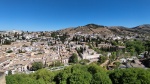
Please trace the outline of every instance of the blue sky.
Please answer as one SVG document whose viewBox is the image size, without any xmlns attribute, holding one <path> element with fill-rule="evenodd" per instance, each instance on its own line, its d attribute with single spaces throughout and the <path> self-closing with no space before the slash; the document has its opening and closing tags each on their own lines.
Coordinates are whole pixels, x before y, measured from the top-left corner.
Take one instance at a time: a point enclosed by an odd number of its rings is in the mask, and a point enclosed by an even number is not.
<svg viewBox="0 0 150 84">
<path fill-rule="evenodd" d="M 15 30 L 36 31 L 42 31 L 40 30 L 47 31 L 56 30 L 64 28 L 72 27 L 81 26 L 91 23 L 93 23 L 108 26 L 121 26 L 132 27 L 144 24 L 149 24 L 150 22 L 150 0 L 0 0 L 0 30 L 10 30 L 17 29 Z"/>
</svg>

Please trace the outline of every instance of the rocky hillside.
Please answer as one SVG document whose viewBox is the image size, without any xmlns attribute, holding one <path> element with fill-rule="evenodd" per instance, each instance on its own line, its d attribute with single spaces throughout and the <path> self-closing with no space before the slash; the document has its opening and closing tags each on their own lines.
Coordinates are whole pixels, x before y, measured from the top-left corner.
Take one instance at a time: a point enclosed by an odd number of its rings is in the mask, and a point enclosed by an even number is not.
<svg viewBox="0 0 150 84">
<path fill-rule="evenodd" d="M 74 28 L 68 28 L 66 29 L 60 30 L 58 31 L 62 33 L 66 33 L 66 32 L 70 34 L 78 33 L 87 34 L 99 33 L 104 34 L 111 34 L 111 32 L 107 27 L 100 25 L 92 24 L 88 24 L 88 25 L 76 27 Z"/>
<path fill-rule="evenodd" d="M 144 24 L 146 25 L 142 25 L 132 28 L 134 30 L 141 33 L 150 33 L 150 24 Z"/>
<path fill-rule="evenodd" d="M 106 35 L 117 34 L 122 35 L 137 34 L 145 34 L 145 33 L 149 34 L 150 32 L 150 24 L 137 26 L 138 27 L 129 28 L 121 26 L 112 26 L 110 27 L 101 25 L 93 24 L 88 24 L 84 26 L 80 26 L 73 28 L 68 28 L 60 30 L 58 30 L 58 32 L 63 33 L 73 34 L 77 33 L 88 34 L 99 34 Z"/>
</svg>

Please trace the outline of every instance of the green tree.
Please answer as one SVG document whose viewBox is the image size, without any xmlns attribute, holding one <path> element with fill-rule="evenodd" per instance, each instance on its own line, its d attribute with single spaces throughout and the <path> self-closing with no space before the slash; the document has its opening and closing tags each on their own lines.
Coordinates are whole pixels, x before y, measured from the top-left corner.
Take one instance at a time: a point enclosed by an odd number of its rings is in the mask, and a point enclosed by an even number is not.
<svg viewBox="0 0 150 84">
<path fill-rule="evenodd" d="M 122 63 L 118 62 L 114 62 L 114 63 L 116 70 L 120 65 Z"/>
<path fill-rule="evenodd" d="M 14 74 L 16 75 L 12 75 L 6 76 L 6 84 L 38 84 L 38 82 L 34 79 L 30 78 L 29 75 L 25 74 Z"/>
<path fill-rule="evenodd" d="M 12 71 L 10 69 L 8 72 L 8 75 L 12 75 Z"/>
<path fill-rule="evenodd" d="M 89 71 L 92 76 L 91 84 L 111 84 L 111 81 L 108 75 L 107 74 L 106 70 L 99 66 L 93 63 L 89 65 L 88 66 L 88 73 Z"/>
<path fill-rule="evenodd" d="M 13 51 L 12 50 L 8 50 L 8 51 L 5 52 L 7 53 L 12 53 Z"/>
<path fill-rule="evenodd" d="M 85 71 L 81 71 L 83 70 L 79 71 L 72 73 L 72 74 L 69 78 L 69 84 L 90 84 L 91 78 L 92 80 L 92 76 L 89 72 Z"/>
<path fill-rule="evenodd" d="M 78 63 L 78 57 L 76 53 L 73 53 L 71 57 L 69 59 L 69 63 Z"/>
<path fill-rule="evenodd" d="M 104 73 L 106 72 L 103 68 L 99 66 L 94 63 L 93 63 L 89 65 L 88 68 L 88 72 L 90 72 L 92 74 L 99 73 L 97 72 Z"/>
<path fill-rule="evenodd" d="M 56 36 L 60 34 L 57 32 L 52 32 L 51 35 L 51 37 L 55 38 L 59 37 L 58 36 Z"/>
<path fill-rule="evenodd" d="M 11 41 L 6 39 L 5 39 L 3 44 L 6 45 L 11 45 Z"/>
<path fill-rule="evenodd" d="M 150 72 L 147 70 L 138 68 L 134 69 L 136 68 L 130 68 L 128 69 L 120 69 L 114 70 L 114 71 L 109 74 L 111 75 L 109 75 L 113 83 L 114 84 L 149 84 L 150 82 L 150 78 L 149 80 L 150 74 Z"/>
<path fill-rule="evenodd" d="M 108 72 L 101 67 L 97 65 L 92 63 L 93 64 L 87 65 L 81 65 L 77 64 L 72 66 L 66 67 L 65 69 L 58 71 L 51 72 L 51 71 L 45 69 L 41 69 L 35 72 L 36 73 L 26 74 L 18 74 L 10 75 L 6 76 L 6 84 L 113 84 L 149 84 L 150 82 L 150 69 L 133 68 L 123 69 L 116 69 L 112 71 L 108 71 Z"/>
<path fill-rule="evenodd" d="M 105 73 L 101 73 L 99 72 L 94 74 L 92 79 L 91 84 L 112 84 L 111 80 L 107 74 Z"/>
<path fill-rule="evenodd" d="M 80 60 L 79 63 L 85 65 L 91 61 L 87 59 L 82 59 L 84 60 Z"/>
<path fill-rule="evenodd" d="M 60 40 L 63 44 L 65 41 L 65 40 L 70 36 L 66 33 L 61 36 L 60 35 Z"/>
<path fill-rule="evenodd" d="M 128 52 L 131 52 L 131 54 L 136 51 L 138 55 L 139 54 L 142 53 L 144 50 L 144 43 L 141 41 L 136 40 L 138 41 L 127 41 L 126 43 L 126 47 Z"/>
<path fill-rule="evenodd" d="M 103 63 L 107 60 L 107 56 L 101 56 L 100 55 L 99 60 L 98 62 L 102 64 Z"/>
<path fill-rule="evenodd" d="M 31 64 L 33 65 L 32 66 L 31 70 L 35 71 L 43 68 L 43 63 L 41 62 L 35 62 Z"/>
<path fill-rule="evenodd" d="M 73 83 L 79 84 L 77 83 L 81 84 L 82 83 L 87 84 L 85 83 L 89 84 L 90 83 L 89 80 L 91 80 L 91 76 L 87 70 L 87 66 L 83 65 L 82 65 L 76 64 L 78 65 L 74 65 L 70 67 L 65 68 L 65 69 L 58 73 L 56 77 L 55 78 L 56 84 L 75 84 Z M 81 83 L 78 82 L 82 81 L 81 82 Z M 81 80 L 82 79 L 84 80 Z M 76 81 L 77 80 L 79 81 Z"/>
<path fill-rule="evenodd" d="M 145 49 L 148 51 L 148 55 L 150 55 L 150 41 L 146 41 L 145 45 Z"/>
<path fill-rule="evenodd" d="M 37 80 L 44 80 L 46 84 L 49 83 L 53 82 L 55 74 L 54 76 L 54 73 L 45 69 L 41 69 L 39 70 L 33 74 L 31 76 Z"/>
<path fill-rule="evenodd" d="M 110 58 L 109 56 L 110 60 L 110 61 L 114 61 L 115 60 L 117 56 L 116 57 L 116 52 L 112 52 Z"/>
</svg>

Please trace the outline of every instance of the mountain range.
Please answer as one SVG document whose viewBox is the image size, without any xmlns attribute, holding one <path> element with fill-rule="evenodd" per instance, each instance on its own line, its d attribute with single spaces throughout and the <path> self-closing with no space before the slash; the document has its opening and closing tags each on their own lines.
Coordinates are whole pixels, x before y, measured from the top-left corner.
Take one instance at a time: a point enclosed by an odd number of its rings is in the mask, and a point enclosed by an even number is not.
<svg viewBox="0 0 150 84">
<path fill-rule="evenodd" d="M 122 35 L 137 34 L 146 34 L 150 35 L 150 24 L 145 24 L 130 28 L 122 26 L 106 26 L 95 24 L 88 24 L 84 26 L 73 27 L 75 28 L 68 28 L 59 30 L 56 32 L 64 33 L 73 34 L 77 33 L 88 34 L 96 34 L 109 35 L 114 34 L 119 35 L 117 34 Z"/>
</svg>

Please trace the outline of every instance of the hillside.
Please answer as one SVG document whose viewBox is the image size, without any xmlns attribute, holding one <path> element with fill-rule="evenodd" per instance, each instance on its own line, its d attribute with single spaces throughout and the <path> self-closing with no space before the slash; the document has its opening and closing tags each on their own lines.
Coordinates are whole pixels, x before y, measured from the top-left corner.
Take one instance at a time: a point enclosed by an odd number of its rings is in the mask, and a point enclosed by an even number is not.
<svg viewBox="0 0 150 84">
<path fill-rule="evenodd" d="M 88 24 L 84 26 L 80 26 L 73 28 L 68 28 L 60 30 L 58 30 L 58 32 L 63 33 L 73 34 L 77 33 L 88 34 L 94 34 L 109 35 L 113 35 L 111 34 L 120 35 L 128 35 L 132 34 L 130 35 L 139 34 L 149 34 L 150 32 L 150 24 L 137 26 L 138 27 L 129 28 L 121 26 L 112 26 L 110 27 L 101 25 L 93 24 Z"/>
<path fill-rule="evenodd" d="M 92 33 L 99 34 L 97 33 L 106 34 L 111 34 L 111 32 L 107 27 L 100 25 L 92 24 L 88 24 L 84 26 L 81 26 L 73 28 L 69 28 L 61 30 L 58 31 L 62 33 L 66 33 L 66 32 L 70 34 L 78 33 L 87 34 L 94 34 Z"/>
<path fill-rule="evenodd" d="M 132 28 L 132 29 L 141 33 L 150 33 L 150 24 L 143 24 L 145 25 L 140 25 Z"/>
</svg>

